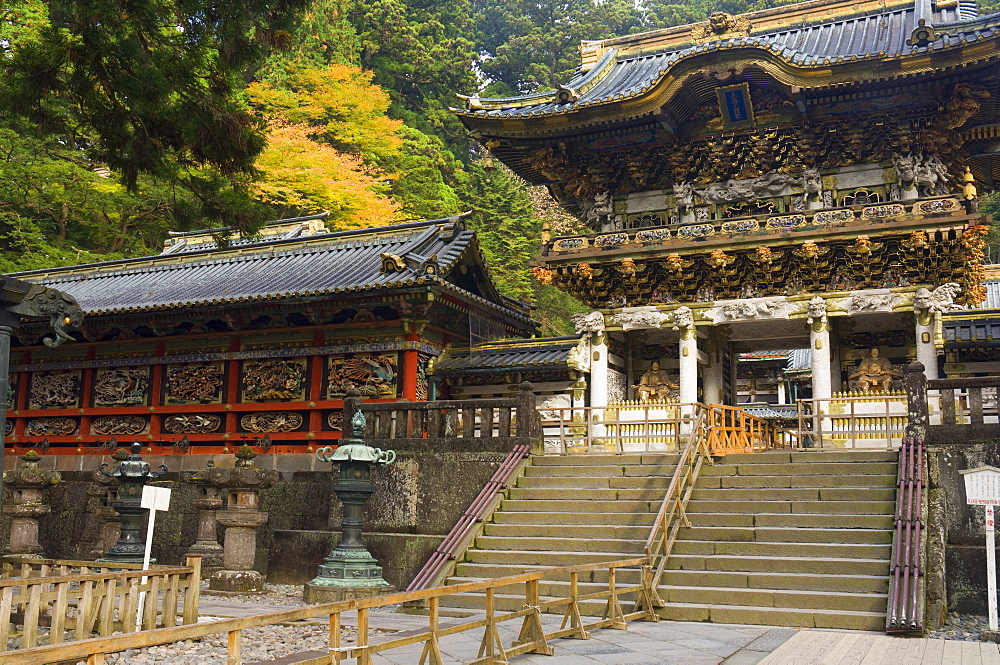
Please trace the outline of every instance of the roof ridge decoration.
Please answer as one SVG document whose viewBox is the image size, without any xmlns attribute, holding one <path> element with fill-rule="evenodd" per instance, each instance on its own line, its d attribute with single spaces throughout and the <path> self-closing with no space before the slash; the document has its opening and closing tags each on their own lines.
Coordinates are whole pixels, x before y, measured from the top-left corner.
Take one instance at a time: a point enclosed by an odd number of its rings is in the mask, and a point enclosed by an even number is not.
<svg viewBox="0 0 1000 665">
<path fill-rule="evenodd" d="M 751 21 L 745 16 L 734 17 L 734 15 L 724 12 L 715 12 L 709 16 L 708 21 L 696 24 L 691 30 L 690 35 L 694 42 L 699 44 L 711 41 L 733 37 L 748 37 L 752 28 Z"/>
</svg>

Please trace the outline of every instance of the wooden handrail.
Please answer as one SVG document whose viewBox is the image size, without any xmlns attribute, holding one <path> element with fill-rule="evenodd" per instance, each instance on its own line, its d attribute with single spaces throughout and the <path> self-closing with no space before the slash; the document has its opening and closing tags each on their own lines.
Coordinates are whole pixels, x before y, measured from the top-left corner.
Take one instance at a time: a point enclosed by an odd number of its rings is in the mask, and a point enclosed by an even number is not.
<svg viewBox="0 0 1000 665">
<path fill-rule="evenodd" d="M 678 532 L 682 523 L 686 526 L 690 526 L 685 510 L 702 465 L 706 461 L 713 463 L 707 439 L 706 422 L 709 418 L 708 407 L 698 404 L 692 429 L 678 460 L 677 466 L 646 542 L 645 549 L 647 560 L 653 571 L 653 597 L 662 604 L 655 590 L 664 570 Z"/>
<path fill-rule="evenodd" d="M 107 654 L 194 639 L 222 633 L 228 634 L 228 664 L 241 665 L 241 630 L 295 621 L 323 615 L 328 615 L 330 629 L 329 662 L 334 664 L 356 657 L 359 663 L 369 663 L 373 654 L 417 643 L 425 644 L 420 663 L 442 664 L 438 646 L 440 638 L 474 629 L 484 629 L 481 656 L 476 662 L 499 664 L 514 656 L 526 653 L 552 653 L 548 640 L 566 637 L 586 638 L 586 629 L 609 627 L 623 629 L 628 621 L 639 619 L 657 621 L 651 573 L 644 557 L 623 560 L 535 570 L 505 577 L 374 597 L 354 599 L 260 615 L 85 640 L 71 643 L 25 649 L 4 654 L 3 665 L 35 665 L 39 663 L 84 660 L 90 665 L 104 665 Z M 373 644 L 369 643 L 368 613 L 371 609 L 424 600 L 430 601 L 431 610 L 428 630 Z M 438 604 L 441 597 L 485 591 L 486 617 L 442 627 L 438 623 Z M 522 609 L 498 614 L 494 602 L 496 589 L 524 584 L 524 601 Z M 607 590 L 580 595 L 575 581 L 579 573 L 608 572 Z M 538 581 L 558 579 L 570 577 L 569 596 L 540 600 L 538 592 Z M 354 645 L 340 645 L 341 613 L 358 610 L 358 634 Z M 522 619 L 520 637 L 507 648 L 502 645 L 496 627 L 500 622 Z M 602 617 L 584 625 L 579 610 L 579 602 L 604 599 L 606 606 Z M 565 621 L 560 629 L 545 633 L 540 620 L 541 611 L 564 608 Z M 617 585 L 615 572 L 623 567 L 640 569 L 640 583 L 626 586 Z M 623 612 L 620 595 L 636 594 L 633 612 Z"/>
</svg>

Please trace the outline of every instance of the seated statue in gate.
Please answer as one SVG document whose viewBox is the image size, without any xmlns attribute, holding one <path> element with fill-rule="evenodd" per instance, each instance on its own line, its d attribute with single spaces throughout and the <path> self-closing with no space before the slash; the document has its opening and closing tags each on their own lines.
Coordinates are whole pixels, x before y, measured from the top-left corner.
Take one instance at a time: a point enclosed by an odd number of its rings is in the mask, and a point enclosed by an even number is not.
<svg viewBox="0 0 1000 665">
<path fill-rule="evenodd" d="M 892 370 L 892 366 L 889 360 L 880 356 L 880 351 L 876 346 L 870 349 L 868 357 L 862 359 L 858 366 L 858 370 L 847 378 L 852 379 L 857 379 L 859 388 L 863 392 L 870 392 L 874 389 L 889 391 L 893 378 L 902 378 L 903 375 Z"/>
<path fill-rule="evenodd" d="M 668 371 L 660 369 L 659 361 L 653 361 L 649 370 L 643 373 L 638 384 L 631 387 L 637 390 L 638 397 L 640 401 L 650 401 L 655 398 L 665 400 L 670 397 L 670 390 L 679 388 L 677 384 L 672 384 L 669 379 Z"/>
</svg>

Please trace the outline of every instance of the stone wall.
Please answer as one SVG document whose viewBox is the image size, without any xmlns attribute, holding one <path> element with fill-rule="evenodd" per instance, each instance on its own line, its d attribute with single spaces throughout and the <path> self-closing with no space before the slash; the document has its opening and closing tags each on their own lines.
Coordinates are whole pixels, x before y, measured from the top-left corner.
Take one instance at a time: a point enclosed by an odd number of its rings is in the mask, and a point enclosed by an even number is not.
<svg viewBox="0 0 1000 665">
<path fill-rule="evenodd" d="M 372 480 L 378 491 L 366 506 L 365 544 L 384 568 L 384 578 L 399 588 L 406 586 L 503 461 L 510 449 L 499 449 L 496 440 L 454 438 L 408 442 L 393 465 L 373 469 Z M 257 534 L 256 568 L 272 583 L 302 584 L 316 575 L 318 564 L 338 542 L 342 506 L 330 488 L 337 476 L 331 465 L 318 462 L 312 454 L 262 455 L 254 460 L 259 467 L 279 470 L 281 479 L 274 486 L 261 492 L 261 509 L 269 514 L 269 521 Z M 52 511 L 40 520 L 40 539 L 46 557 L 89 560 L 101 555 L 117 538 L 115 512 L 107 504 L 109 486 L 94 482 L 94 471 L 102 461 L 115 464 L 110 458 L 91 455 L 44 455 L 40 467 L 60 470 L 64 481 L 44 492 Z M 170 511 L 157 515 L 152 552 L 160 564 L 180 564 L 197 535 L 198 511 L 191 503 L 199 496 L 199 488 L 179 481 L 178 472 L 204 469 L 210 459 L 218 466 L 231 466 L 236 459 L 231 455 L 152 455 L 143 450 L 143 458 L 155 467 L 166 463 L 170 472 L 155 484 L 173 489 Z M 9 542 L 10 517 L 0 515 L 0 548 Z M 5 456 L 8 468 L 20 462 L 14 454 Z M 5 490 L 4 503 L 9 502 L 9 490 Z"/>
<path fill-rule="evenodd" d="M 963 480 L 959 471 L 985 465 L 1000 466 L 997 456 L 999 441 L 978 443 L 941 443 L 928 449 L 929 474 L 929 553 L 928 570 L 929 610 L 933 610 L 935 595 L 946 595 L 946 611 L 983 615 L 987 614 L 985 532 L 984 507 L 967 505 Z M 929 621 L 933 620 L 945 607 L 930 612 Z M 943 542 L 943 551 L 937 544 Z M 935 592 L 943 586 L 942 592 Z"/>
</svg>

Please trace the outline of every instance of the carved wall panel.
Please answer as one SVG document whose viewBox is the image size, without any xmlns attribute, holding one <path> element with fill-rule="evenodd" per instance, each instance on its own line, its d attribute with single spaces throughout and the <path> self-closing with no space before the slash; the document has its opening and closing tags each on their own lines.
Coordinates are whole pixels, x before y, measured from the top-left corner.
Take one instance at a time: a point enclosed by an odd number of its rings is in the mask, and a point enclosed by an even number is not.
<svg viewBox="0 0 1000 665">
<path fill-rule="evenodd" d="M 327 423 L 331 430 L 336 431 L 342 431 L 343 417 L 343 411 L 332 411 L 327 416 Z"/>
<path fill-rule="evenodd" d="M 293 400 L 303 400 L 305 396 L 305 359 L 286 360 L 248 361 L 243 364 L 242 391 L 244 401 Z"/>
<path fill-rule="evenodd" d="M 148 422 L 144 417 L 131 415 L 112 415 L 95 418 L 91 425 L 91 433 L 101 435 L 134 435 L 144 433 L 148 430 Z"/>
<path fill-rule="evenodd" d="M 363 397 L 378 398 L 393 398 L 397 396 L 396 378 L 397 374 L 397 356 L 393 355 L 359 356 L 344 358 L 331 358 L 329 362 L 327 389 L 328 399 L 339 399 L 346 396 L 348 387 L 356 387 Z"/>
<path fill-rule="evenodd" d="M 427 369 L 429 358 L 428 356 L 420 356 L 418 360 L 417 367 L 416 394 L 416 399 L 420 401 L 425 401 L 429 399 L 429 383 L 427 377 Z"/>
<path fill-rule="evenodd" d="M 43 417 L 30 420 L 26 423 L 25 434 L 29 436 L 58 436 L 71 435 L 77 433 L 78 423 L 74 418 L 60 417 Z"/>
<path fill-rule="evenodd" d="M 149 368 L 124 369 L 114 368 L 110 369 L 98 370 L 95 374 L 93 388 L 94 406 L 132 406 L 145 404 L 147 400 L 148 376 Z"/>
<path fill-rule="evenodd" d="M 36 409 L 59 408 L 71 408 L 79 406 L 80 388 L 80 372 L 54 372 L 52 373 L 36 373 L 32 375 L 30 393 L 29 408 Z"/>
<path fill-rule="evenodd" d="M 187 365 L 168 366 L 166 371 L 164 396 L 167 404 L 210 403 L 218 403 L 222 402 L 223 369 L 221 364 L 193 364 Z"/>
<path fill-rule="evenodd" d="M 165 418 L 163 422 L 163 428 L 167 431 L 174 434 L 185 434 L 208 433 L 216 432 L 219 428 L 221 424 L 221 420 L 220 416 L 213 414 L 177 414 Z"/>
<path fill-rule="evenodd" d="M 303 418 L 301 414 L 284 412 L 255 412 L 241 416 L 240 425 L 247 432 L 290 432 L 296 430 L 302 426 Z"/>
</svg>

